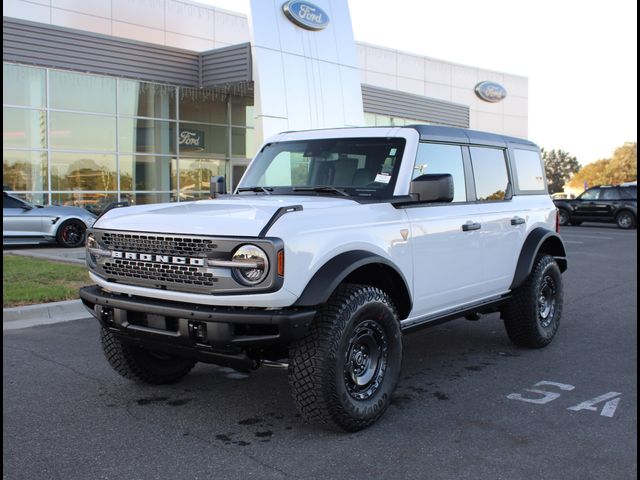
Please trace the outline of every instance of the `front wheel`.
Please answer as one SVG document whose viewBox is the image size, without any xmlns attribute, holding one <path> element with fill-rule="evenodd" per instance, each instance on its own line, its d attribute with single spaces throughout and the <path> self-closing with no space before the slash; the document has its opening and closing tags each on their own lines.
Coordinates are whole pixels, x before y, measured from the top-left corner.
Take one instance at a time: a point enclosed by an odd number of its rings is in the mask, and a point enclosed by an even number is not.
<svg viewBox="0 0 640 480">
<path fill-rule="evenodd" d="M 83 245 L 85 238 L 86 226 L 82 221 L 73 219 L 72 220 L 68 220 L 61 224 L 57 231 L 56 238 L 57 242 L 63 247 L 70 248 L 78 247 Z"/>
<path fill-rule="evenodd" d="M 346 284 L 340 287 L 316 315 L 308 335 L 291 346 L 289 358 L 289 382 L 296 407 L 306 420 L 347 431 L 356 431 L 368 427 L 380 418 L 390 403 L 399 378 L 402 356 L 402 340 L 398 316 L 391 300 L 383 291 L 371 286 Z"/>
<path fill-rule="evenodd" d="M 615 219 L 617 226 L 622 229 L 632 229 L 635 225 L 635 219 L 632 213 L 627 211 L 623 211 L 618 213 Z"/>
<path fill-rule="evenodd" d="M 539 255 L 536 259 L 532 272 L 523 285 L 517 288 L 508 302 L 502 310 L 502 316 L 508 336 L 515 345 L 532 348 L 540 348 L 549 344 L 553 339 L 558 329 L 561 317 L 563 305 L 563 289 L 561 272 L 554 258 L 549 255 Z"/>
</svg>

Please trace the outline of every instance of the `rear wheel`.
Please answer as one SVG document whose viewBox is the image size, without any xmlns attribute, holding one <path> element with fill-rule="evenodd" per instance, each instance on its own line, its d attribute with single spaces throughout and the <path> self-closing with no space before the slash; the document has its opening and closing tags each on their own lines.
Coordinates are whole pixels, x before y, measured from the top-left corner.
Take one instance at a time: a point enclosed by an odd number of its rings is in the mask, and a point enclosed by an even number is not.
<svg viewBox="0 0 640 480">
<path fill-rule="evenodd" d="M 402 357 L 402 341 L 397 313 L 389 297 L 381 290 L 369 286 L 348 284 L 340 287 L 328 302 L 321 308 L 313 322 L 310 333 L 304 338 L 291 346 L 289 358 L 289 381 L 295 405 L 305 419 L 309 421 L 348 431 L 356 431 L 368 427 L 380 418 L 388 406 L 398 381 Z"/>
<path fill-rule="evenodd" d="M 74 219 L 64 221 L 57 230 L 56 238 L 57 242 L 63 247 L 70 248 L 78 247 L 83 245 L 85 238 L 86 226 L 82 221 Z"/>
<path fill-rule="evenodd" d="M 628 211 L 622 211 L 617 214 L 615 221 L 619 228 L 626 229 L 630 229 L 634 227 L 636 222 L 634 215 Z"/>
<path fill-rule="evenodd" d="M 559 221 L 560 226 L 565 226 L 569 224 L 570 220 L 570 216 L 568 211 L 562 208 L 561 207 L 558 211 L 558 215 Z"/>
<path fill-rule="evenodd" d="M 138 346 L 123 343 L 105 328 L 101 328 L 101 342 L 104 353 L 112 368 L 125 378 L 138 382 L 158 385 L 174 383 L 188 374 L 195 364 L 195 361 L 148 350 Z"/>
<path fill-rule="evenodd" d="M 540 348 L 549 344 L 553 339 L 558 329 L 561 317 L 563 305 L 563 290 L 561 272 L 555 260 L 549 255 L 540 255 L 536 259 L 533 269 L 525 283 L 514 291 L 512 297 L 503 309 L 502 314 L 508 336 L 515 345 L 533 348 Z"/>
</svg>

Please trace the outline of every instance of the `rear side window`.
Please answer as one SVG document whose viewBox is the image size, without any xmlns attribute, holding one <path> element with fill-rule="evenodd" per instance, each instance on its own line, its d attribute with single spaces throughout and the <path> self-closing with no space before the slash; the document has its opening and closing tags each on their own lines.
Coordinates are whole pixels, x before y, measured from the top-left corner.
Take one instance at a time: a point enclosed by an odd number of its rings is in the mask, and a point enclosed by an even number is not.
<svg viewBox="0 0 640 480">
<path fill-rule="evenodd" d="M 620 188 L 621 197 L 624 199 L 628 199 L 635 200 L 637 199 L 637 187 L 622 187 L 624 188 Z"/>
<path fill-rule="evenodd" d="M 500 149 L 480 147 L 471 147 L 470 149 L 476 192 L 477 201 L 491 201 L 504 200 L 509 184 L 509 179 L 504 150 Z"/>
<path fill-rule="evenodd" d="M 451 145 L 420 143 L 412 179 L 424 174 L 452 174 L 454 185 L 454 197 L 453 202 L 463 202 L 467 201 L 462 151 L 461 147 L 456 145 Z"/>
<path fill-rule="evenodd" d="M 3 208 L 21 208 L 23 205 L 20 201 L 15 199 L 8 196 L 3 196 Z"/>
<path fill-rule="evenodd" d="M 513 149 L 514 154 L 515 174 L 519 191 L 546 192 L 542 162 L 539 154 L 535 151 L 518 149 Z"/>
<path fill-rule="evenodd" d="M 620 199 L 620 195 L 618 191 L 618 189 L 612 188 L 605 188 L 607 189 L 602 189 L 601 196 L 600 194 L 600 199 L 607 200 L 618 200 Z"/>
</svg>

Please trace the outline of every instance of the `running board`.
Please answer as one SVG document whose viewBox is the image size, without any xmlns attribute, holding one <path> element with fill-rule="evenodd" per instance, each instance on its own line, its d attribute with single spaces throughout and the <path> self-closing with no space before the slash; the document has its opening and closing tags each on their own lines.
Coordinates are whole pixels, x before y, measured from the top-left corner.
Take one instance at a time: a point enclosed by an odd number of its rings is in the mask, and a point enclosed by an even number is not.
<svg viewBox="0 0 640 480">
<path fill-rule="evenodd" d="M 411 320 L 411 321 L 401 325 L 401 330 L 405 333 L 411 333 L 418 330 L 439 325 L 459 318 L 478 313 L 491 313 L 499 311 L 499 307 L 509 299 L 511 295 L 507 294 L 496 298 L 478 303 L 457 308 L 457 309 L 433 315 L 429 315 Z"/>
</svg>

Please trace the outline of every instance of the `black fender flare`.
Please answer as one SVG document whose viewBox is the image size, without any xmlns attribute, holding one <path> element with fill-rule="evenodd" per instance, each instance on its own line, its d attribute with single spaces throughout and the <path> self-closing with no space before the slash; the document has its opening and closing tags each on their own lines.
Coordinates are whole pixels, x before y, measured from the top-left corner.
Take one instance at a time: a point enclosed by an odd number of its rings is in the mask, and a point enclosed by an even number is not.
<svg viewBox="0 0 640 480">
<path fill-rule="evenodd" d="M 355 250 L 339 254 L 328 261 L 316 272 L 307 284 L 301 295 L 295 303 L 294 306 L 313 306 L 325 303 L 336 289 L 349 275 L 361 267 L 372 264 L 381 264 L 392 269 L 404 283 L 405 290 L 410 293 L 409 284 L 400 270 L 389 260 L 376 254 L 367 251 L 359 250 Z"/>
<path fill-rule="evenodd" d="M 556 232 L 540 227 L 532 230 L 527 237 L 521 250 L 513 280 L 510 289 L 512 290 L 522 285 L 533 269 L 534 262 L 538 252 L 542 251 L 553 256 L 562 272 L 566 271 L 567 267 L 566 250 L 563 242 L 561 238 Z"/>
</svg>

